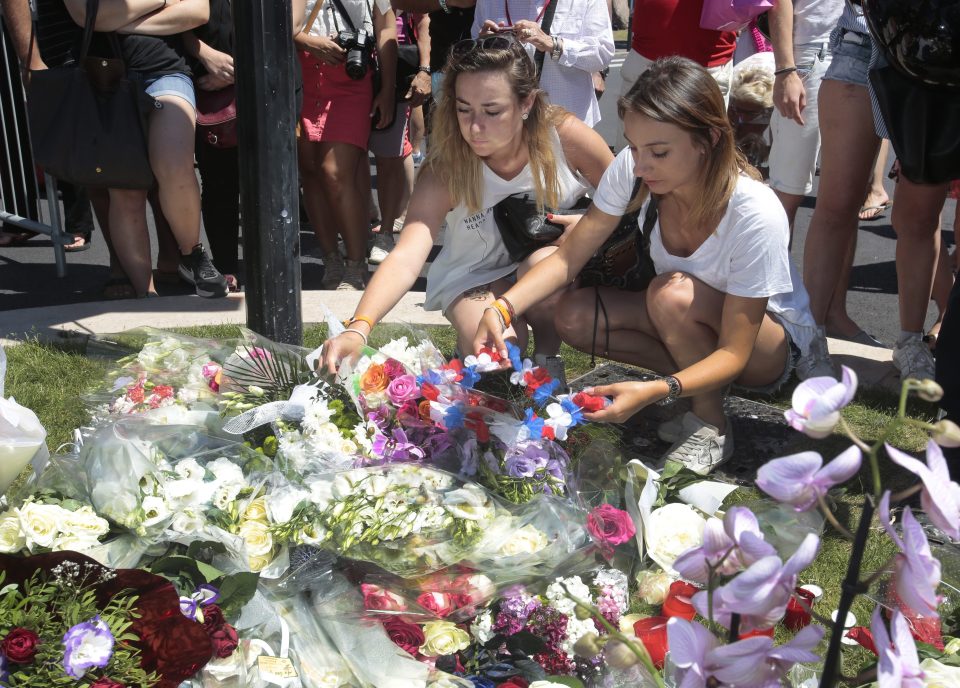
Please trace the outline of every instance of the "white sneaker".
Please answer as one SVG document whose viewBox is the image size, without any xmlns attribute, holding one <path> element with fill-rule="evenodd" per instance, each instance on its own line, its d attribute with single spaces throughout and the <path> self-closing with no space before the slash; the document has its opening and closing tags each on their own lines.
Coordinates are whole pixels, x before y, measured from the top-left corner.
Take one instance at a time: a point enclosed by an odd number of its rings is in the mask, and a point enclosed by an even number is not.
<svg viewBox="0 0 960 688">
<path fill-rule="evenodd" d="M 657 434 L 660 440 L 674 444 L 688 435 L 684 430 L 684 423 L 687 416 L 691 416 L 699 422 L 699 419 L 691 410 L 679 416 L 676 416 L 665 421 L 658 426 L 657 430 Z"/>
<path fill-rule="evenodd" d="M 796 365 L 796 373 L 800 380 L 804 380 L 815 377 L 827 376 L 837 378 L 837 370 L 829 354 L 824 327 L 816 327 L 816 336 L 811 342 L 805 355 L 801 356 Z"/>
<path fill-rule="evenodd" d="M 368 260 L 372 264 L 379 264 L 384 261 L 394 247 L 394 241 L 392 236 L 383 232 L 379 232 L 375 236 Z"/>
<path fill-rule="evenodd" d="M 338 250 L 334 252 L 323 256 L 324 274 L 321 284 L 322 290 L 332 290 L 337 288 L 342 278 L 344 270 L 344 264 L 343 259 Z"/>
<path fill-rule="evenodd" d="M 692 471 L 700 475 L 706 475 L 719 465 L 731 457 L 733 452 L 733 439 L 729 424 L 726 435 L 720 435 L 717 428 L 707 423 L 691 412 L 687 412 L 682 418 L 681 430 L 682 436 L 664 455 L 662 463 L 670 460 L 679 462 Z"/>
<path fill-rule="evenodd" d="M 336 291 L 364 291 L 366 284 L 366 278 L 368 270 L 366 261 L 355 261 L 345 260 L 341 279 L 336 287 Z"/>
<path fill-rule="evenodd" d="M 897 343 L 893 353 L 893 361 L 894 365 L 901 375 L 901 379 L 911 378 L 922 380 L 935 378 L 935 362 L 927 344 L 919 338 L 913 338 L 902 344 Z"/>
</svg>

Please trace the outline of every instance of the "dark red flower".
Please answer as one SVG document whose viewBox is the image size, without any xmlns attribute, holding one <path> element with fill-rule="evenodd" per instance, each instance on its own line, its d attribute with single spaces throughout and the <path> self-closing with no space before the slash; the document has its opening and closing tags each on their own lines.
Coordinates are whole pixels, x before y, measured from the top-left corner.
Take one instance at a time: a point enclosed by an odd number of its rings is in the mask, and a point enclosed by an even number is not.
<svg viewBox="0 0 960 688">
<path fill-rule="evenodd" d="M 121 683 L 107 677 L 102 677 L 90 685 L 90 688 L 126 688 L 126 684 Z"/>
<path fill-rule="evenodd" d="M 228 624 L 224 623 L 215 630 L 209 633 L 210 640 L 213 643 L 214 653 L 218 658 L 227 658 L 236 650 L 239 642 L 238 635 L 235 629 Z"/>
<path fill-rule="evenodd" d="M 384 623 L 384 627 L 389 637 L 395 644 L 408 653 L 413 656 L 417 656 L 419 652 L 419 648 L 423 645 L 425 638 L 421 628 L 416 624 L 410 623 L 398 618 L 394 618 Z"/>
<path fill-rule="evenodd" d="M 218 628 L 226 623 L 222 610 L 217 604 L 211 604 L 202 607 L 202 611 L 204 620 L 203 624 L 208 633 Z"/>
<path fill-rule="evenodd" d="M 39 638 L 36 633 L 28 629 L 21 627 L 14 627 L 7 635 L 0 646 L 4 655 L 13 663 L 24 664 L 32 662 L 36 654 Z"/>
<path fill-rule="evenodd" d="M 502 683 L 497 684 L 497 688 L 528 688 L 529 682 L 525 679 L 519 676 L 515 676 Z"/>
</svg>

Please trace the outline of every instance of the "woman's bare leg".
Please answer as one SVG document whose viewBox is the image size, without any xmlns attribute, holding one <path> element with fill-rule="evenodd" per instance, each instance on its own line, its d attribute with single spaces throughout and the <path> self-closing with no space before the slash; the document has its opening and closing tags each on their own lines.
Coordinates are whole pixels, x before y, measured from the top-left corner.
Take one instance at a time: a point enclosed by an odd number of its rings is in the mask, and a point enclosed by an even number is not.
<svg viewBox="0 0 960 688">
<path fill-rule="evenodd" d="M 153 281 L 150 241 L 146 221 L 146 191 L 109 189 L 109 223 L 112 244 L 121 268 L 132 284 L 137 296 L 142 297 L 156 292 Z"/>
</svg>

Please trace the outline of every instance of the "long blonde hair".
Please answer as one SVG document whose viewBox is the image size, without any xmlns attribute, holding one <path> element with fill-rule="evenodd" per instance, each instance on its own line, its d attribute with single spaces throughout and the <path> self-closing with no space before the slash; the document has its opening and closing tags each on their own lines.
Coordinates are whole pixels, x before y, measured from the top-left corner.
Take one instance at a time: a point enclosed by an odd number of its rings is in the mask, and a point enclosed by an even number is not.
<svg viewBox="0 0 960 688">
<path fill-rule="evenodd" d="M 732 195 L 741 171 L 758 180 L 762 178 L 735 146 L 733 130 L 728 118 L 722 94 L 716 82 L 706 69 L 691 60 L 679 56 L 658 59 L 637 81 L 627 94 L 618 100 L 618 113 L 621 119 L 629 112 L 643 115 L 655 121 L 672 124 L 686 131 L 705 151 L 705 164 L 701 171 L 702 192 L 691 211 L 690 222 L 698 226 L 715 223 L 722 215 Z M 630 210 L 637 210 L 650 192 L 645 183 L 630 204 Z"/>
<path fill-rule="evenodd" d="M 508 46 L 492 45 L 481 38 L 472 48 L 458 53 L 455 45 L 445 68 L 441 97 L 433 115 L 428 156 L 424 164 L 444 183 L 454 205 L 464 204 L 470 213 L 481 210 L 483 194 L 482 160 L 472 150 L 460 131 L 456 107 L 456 81 L 461 74 L 490 71 L 504 73 L 515 97 L 521 102 L 533 95 L 533 104 L 523 125 L 523 140 L 527 147 L 537 203 L 540 208 L 557 208 L 560 192 L 556 157 L 550 131 L 568 114 L 564 110 L 549 104 L 543 91 L 538 88 L 535 67 L 520 44 L 512 41 Z"/>
</svg>

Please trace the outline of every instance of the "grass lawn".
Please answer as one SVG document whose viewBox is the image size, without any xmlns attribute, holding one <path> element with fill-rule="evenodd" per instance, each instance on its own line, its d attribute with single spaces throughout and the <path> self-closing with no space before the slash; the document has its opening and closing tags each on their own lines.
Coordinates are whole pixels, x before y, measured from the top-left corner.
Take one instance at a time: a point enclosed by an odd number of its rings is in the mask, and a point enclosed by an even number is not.
<svg viewBox="0 0 960 688">
<path fill-rule="evenodd" d="M 35 411 L 48 431 L 48 445 L 51 452 L 71 440 L 73 429 L 85 423 L 86 413 L 80 396 L 103 379 L 111 364 L 108 359 L 89 358 L 81 353 L 66 351 L 32 341 L 7 349 L 8 367 L 5 393 Z M 801 574 L 801 582 L 817 584 L 826 591 L 816 610 L 826 617 L 837 605 L 850 551 L 849 542 L 828 526 L 825 533 L 821 552 L 815 563 Z M 875 441 L 896 413 L 897 400 L 892 394 L 875 391 L 859 392 L 856 400 L 844 410 L 844 418 L 866 442 Z M 854 530 L 864 493 L 871 490 L 868 471 L 864 470 L 835 500 L 838 519 Z M 879 529 L 871 533 L 864 559 L 863 572 L 872 572 L 882 567 L 896 550 Z M 926 434 L 916 427 L 901 427 L 888 438 L 891 443 L 907 451 L 921 451 L 926 441 Z M 827 461 L 850 445 L 848 440 L 836 435 L 823 441 L 803 439 L 796 449 L 821 452 Z M 589 355 L 564 347 L 563 354 L 569 380 L 590 371 Z M 234 326 L 184 328 L 181 333 L 204 338 L 236 337 L 240 329 Z M 447 327 L 425 327 L 425 331 L 446 355 L 451 355 L 455 342 L 452 329 Z M 883 457 L 881 462 L 885 485 L 897 490 L 911 482 L 906 475 Z M 854 676 L 870 654 L 855 648 L 845 653 L 843 673 Z M 325 325 L 305 327 L 304 342 L 309 349 L 318 346 L 325 337 Z M 404 332 L 404 328 L 380 326 L 371 338 L 371 345 L 381 344 Z M 909 406 L 910 417 L 932 422 L 935 410 L 932 405 L 917 402 Z M 860 624 L 868 625 L 873 604 L 861 597 L 853 610 Z M 743 488 L 735 494 L 736 501 L 748 503 L 762 496 L 753 488 Z M 773 399 L 759 399 L 782 408 L 789 407 L 789 395 L 782 395 Z"/>
</svg>

